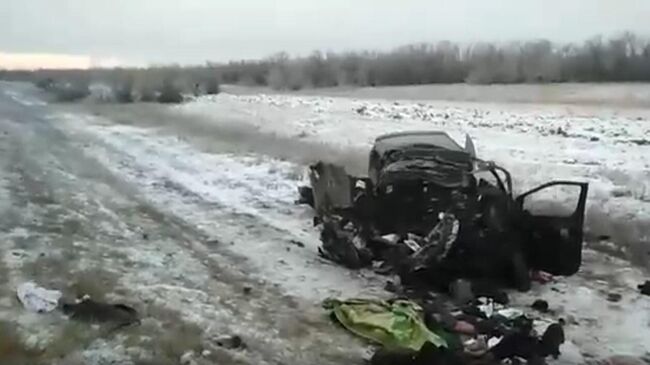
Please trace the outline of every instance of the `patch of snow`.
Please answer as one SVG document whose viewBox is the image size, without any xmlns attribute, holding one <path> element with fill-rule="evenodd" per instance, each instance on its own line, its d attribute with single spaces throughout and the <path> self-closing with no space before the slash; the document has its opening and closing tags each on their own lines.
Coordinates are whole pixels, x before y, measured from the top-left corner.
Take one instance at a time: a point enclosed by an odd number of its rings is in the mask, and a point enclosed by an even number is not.
<svg viewBox="0 0 650 365">
<path fill-rule="evenodd" d="M 351 297 L 381 297 L 387 295 L 381 288 L 381 282 L 362 271 L 357 273 L 319 261 L 315 250 L 319 243 L 315 228 L 309 226 L 309 211 L 293 204 L 300 179 L 293 164 L 257 155 L 207 154 L 178 139 L 157 134 L 155 130 L 132 127 L 97 125 L 89 121 L 72 124 L 67 127 L 98 143 L 84 150 L 117 174 L 130 180 L 149 200 L 217 239 L 218 244 L 250 260 L 260 271 L 260 279 L 278 284 L 291 294 L 316 302 L 328 296 Z M 529 293 L 513 293 L 512 306 L 536 317 L 536 325 L 541 332 L 549 324 L 561 318 L 565 318 L 568 343 L 563 346 L 564 356 L 557 362 L 577 364 L 590 357 L 602 358 L 615 354 L 638 355 L 650 350 L 650 344 L 645 339 L 650 338 L 650 299 L 637 293 L 635 286 L 643 280 L 643 272 L 629 267 L 629 263 L 586 249 L 585 264 L 578 275 L 543 286 L 537 286 Z M 140 276 L 133 287 L 145 302 L 158 301 L 174 308 L 184 308 L 184 320 L 220 323 L 228 320 L 228 314 L 208 302 L 205 291 L 144 282 Z M 546 298 L 554 312 L 550 317 L 537 315 L 528 307 L 538 298 Z M 607 302 L 607 294 L 614 289 L 624 297 L 620 303 Z M 296 238 L 305 244 L 306 249 L 297 249 L 288 242 Z M 243 331 L 243 335 L 255 338 L 255 330 Z M 151 265 L 161 265 L 159 258 L 151 258 Z"/>
<path fill-rule="evenodd" d="M 160 207 L 191 224 L 217 240 L 225 248 L 245 257 L 262 270 L 267 279 L 279 284 L 290 293 L 299 297 L 319 301 L 330 296 L 350 296 L 364 294 L 375 296 L 387 295 L 376 285 L 368 285 L 375 277 L 369 273 L 349 271 L 318 258 L 317 249 L 320 244 L 317 232 L 311 225 L 311 210 L 295 204 L 302 168 L 291 163 L 257 155 L 210 154 L 199 151 L 190 145 L 176 138 L 152 134 L 150 130 L 127 126 L 102 126 L 70 122 L 68 128 L 102 141 L 85 150 L 108 168 L 125 177 Z M 291 241 L 302 242 L 306 248 L 298 248 Z"/>
<path fill-rule="evenodd" d="M 511 304 L 536 318 L 540 318 L 540 314 L 530 309 L 530 305 L 538 298 L 548 301 L 553 320 L 564 319 L 566 323 L 565 328 L 567 342 L 562 349 L 578 348 L 582 356 L 602 358 L 614 355 L 627 355 L 638 356 L 650 352 L 650 343 L 646 340 L 650 334 L 650 298 L 639 293 L 636 286 L 644 281 L 644 273 L 640 270 L 630 267 L 628 262 L 589 250 L 583 252 L 584 262 L 579 274 L 568 278 L 562 278 L 553 283 L 535 286 L 531 292 L 513 294 Z M 610 302 L 607 295 L 613 292 L 621 294 L 622 298 L 620 302 Z M 547 325 L 549 318 L 544 318 Z"/>
</svg>

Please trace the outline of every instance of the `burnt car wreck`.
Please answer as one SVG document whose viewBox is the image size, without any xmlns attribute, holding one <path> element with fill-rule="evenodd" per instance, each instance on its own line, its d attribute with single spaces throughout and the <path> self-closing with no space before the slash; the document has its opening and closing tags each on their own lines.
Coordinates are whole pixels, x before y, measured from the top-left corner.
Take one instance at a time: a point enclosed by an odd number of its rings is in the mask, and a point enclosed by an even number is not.
<svg viewBox="0 0 650 365">
<path fill-rule="evenodd" d="M 379 271 L 398 275 L 403 286 L 426 287 L 439 291 L 448 292 L 451 283 L 458 279 L 469 280 L 477 289 L 480 282 L 527 291 L 531 285 L 531 273 L 542 272 L 560 276 L 573 275 L 579 270 L 581 263 L 585 209 L 588 183 L 568 181 L 552 181 L 514 197 L 511 174 L 495 163 L 477 159 L 470 137 L 463 148 L 444 132 L 408 132 L 385 135 L 377 138 L 369 156 L 368 177 L 349 176 L 343 167 L 322 162 L 310 166 L 310 187 L 300 187 L 300 202 L 311 205 L 316 211 L 315 223 L 322 227 L 320 255 L 350 268 L 373 266 Z M 538 192 L 557 186 L 574 188 L 578 193 L 577 204 L 571 213 L 563 216 L 534 214 L 524 208 L 524 203 Z"/>
</svg>

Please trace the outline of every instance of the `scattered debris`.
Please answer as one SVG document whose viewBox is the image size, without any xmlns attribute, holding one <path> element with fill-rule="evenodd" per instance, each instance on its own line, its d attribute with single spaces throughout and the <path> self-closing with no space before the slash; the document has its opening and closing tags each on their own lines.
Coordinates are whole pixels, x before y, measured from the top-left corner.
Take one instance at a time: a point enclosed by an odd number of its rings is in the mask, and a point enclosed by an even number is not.
<svg viewBox="0 0 650 365">
<path fill-rule="evenodd" d="M 438 345 L 429 341 L 418 347 L 402 342 L 379 341 L 374 337 L 389 332 L 382 327 L 380 331 L 375 327 L 364 327 L 366 317 L 352 329 L 347 327 L 351 332 L 385 345 L 375 352 L 370 361 L 373 365 L 395 365 L 410 364 L 414 365 L 445 364 L 462 365 L 475 363 L 480 364 L 495 364 L 508 359 L 515 363 L 520 359 L 531 363 L 542 364 L 547 356 L 555 357 L 560 355 L 559 348 L 564 342 L 563 321 L 549 325 L 542 336 L 538 336 L 533 329 L 533 320 L 523 316 L 509 319 L 496 314 L 491 319 L 467 318 L 477 322 L 476 326 L 458 319 L 452 327 L 457 330 L 447 331 L 448 320 L 442 318 L 436 321 L 425 321 L 428 329 L 445 338 L 446 346 Z M 375 312 L 373 307 L 370 313 L 387 313 L 380 310 Z M 403 324 L 396 317 L 394 324 Z M 349 317 L 354 319 L 357 312 L 353 312 Z M 395 333 L 396 325 L 391 330 Z M 405 334 L 403 338 L 411 338 Z"/>
<path fill-rule="evenodd" d="M 453 331 L 460 334 L 469 335 L 474 335 L 477 333 L 476 329 L 474 325 L 468 322 L 464 321 L 460 320 L 462 321 L 457 321 L 453 328 Z"/>
<path fill-rule="evenodd" d="M 555 134 L 565 137 L 567 137 L 569 136 L 567 132 L 563 129 L 561 128 L 563 127 L 558 127 L 556 131 L 555 130 Z"/>
<path fill-rule="evenodd" d="M 607 296 L 607 300 L 610 302 L 617 302 L 621 301 L 622 297 L 622 295 L 617 293 L 609 293 Z"/>
<path fill-rule="evenodd" d="M 27 282 L 18 286 L 16 293 L 19 300 L 26 309 L 33 312 L 42 313 L 51 312 L 57 308 L 59 300 L 63 294 L 59 291 L 46 289 L 39 286 L 32 282 Z"/>
<path fill-rule="evenodd" d="M 525 359 L 529 363 L 544 363 L 543 359 L 548 356 L 552 356 L 556 358 L 560 355 L 559 348 L 565 341 L 562 323 L 551 324 L 546 330 L 540 339 L 536 336 L 532 327 L 532 320 L 525 317 L 521 317 L 517 319 L 518 323 L 513 328 L 511 332 L 503 336 L 499 343 L 490 349 L 490 353 L 498 360 L 517 358 Z"/>
<path fill-rule="evenodd" d="M 111 304 L 98 302 L 89 298 L 85 298 L 77 303 L 62 304 L 62 312 L 71 319 L 84 322 L 93 323 L 113 324 L 115 327 L 111 329 L 111 332 L 136 324 L 140 324 L 140 320 L 137 311 L 133 308 L 124 304 Z"/>
<path fill-rule="evenodd" d="M 419 352 L 413 350 L 407 349 L 397 349 L 381 348 L 374 353 L 369 361 L 370 365 L 408 365 L 415 364 L 415 360 Z"/>
<path fill-rule="evenodd" d="M 304 242 L 303 244 L 302 242 L 292 239 L 288 241 L 290 242 L 290 243 L 296 246 L 301 248 L 305 248 Z"/>
<path fill-rule="evenodd" d="M 546 284 L 552 282 L 554 278 L 553 279 L 553 275 L 544 271 L 538 270 L 536 270 L 531 273 L 531 278 L 532 280 L 542 284 Z"/>
<path fill-rule="evenodd" d="M 521 310 L 512 308 L 505 308 L 507 309 L 502 309 L 497 312 L 498 314 L 499 315 L 507 319 L 513 319 L 518 318 L 524 315 L 524 314 Z"/>
<path fill-rule="evenodd" d="M 193 351 L 189 351 L 187 352 L 186 352 L 180 357 L 179 362 L 182 365 L 195 365 L 196 363 L 196 361 L 194 359 L 195 355 Z"/>
<path fill-rule="evenodd" d="M 246 345 L 241 337 L 237 335 L 231 336 L 225 336 L 214 339 L 215 344 L 220 347 L 227 349 L 241 349 L 246 348 Z"/>
<path fill-rule="evenodd" d="M 462 365 L 468 363 L 463 355 L 445 348 L 437 347 L 431 343 L 427 343 L 418 351 L 395 348 L 382 348 L 375 352 L 370 360 L 370 365 L 427 365 L 431 364 L 450 365 Z"/>
<path fill-rule="evenodd" d="M 349 331 L 358 336 L 362 337 L 389 348 L 395 348 L 410 349 L 416 351 L 420 350 L 425 343 L 430 342 L 439 347 L 447 347 L 446 335 L 442 329 L 434 333 L 423 322 L 422 308 L 414 302 L 403 300 L 387 301 L 368 299 L 351 299 L 343 301 L 334 299 L 329 299 L 324 302 L 324 307 L 330 311 L 333 318 Z"/>
<path fill-rule="evenodd" d="M 628 141 L 630 142 L 637 145 L 642 146 L 646 146 L 650 145 L 650 140 L 646 139 L 632 139 Z"/>
<path fill-rule="evenodd" d="M 392 293 L 396 293 L 400 292 L 400 286 L 396 282 L 392 280 L 388 280 L 384 288 L 387 291 Z"/>
<path fill-rule="evenodd" d="M 473 338 L 467 341 L 463 345 L 465 353 L 473 357 L 478 357 L 482 356 L 486 354 L 488 350 L 488 346 L 485 337 L 478 337 L 477 339 Z"/>
<path fill-rule="evenodd" d="M 549 311 L 549 305 L 547 301 L 541 299 L 537 299 L 530 307 L 542 313 L 548 313 Z"/>
<path fill-rule="evenodd" d="M 563 327 L 565 322 L 561 319 L 558 323 L 554 323 L 549 326 L 546 330 L 543 335 L 540 343 L 543 356 L 553 356 L 554 360 L 558 358 L 560 354 L 560 347 L 565 341 L 565 336 Z"/>
<path fill-rule="evenodd" d="M 368 110 L 367 106 L 361 106 L 355 110 L 357 114 L 362 115 L 367 115 L 368 113 L 367 108 Z"/>
</svg>

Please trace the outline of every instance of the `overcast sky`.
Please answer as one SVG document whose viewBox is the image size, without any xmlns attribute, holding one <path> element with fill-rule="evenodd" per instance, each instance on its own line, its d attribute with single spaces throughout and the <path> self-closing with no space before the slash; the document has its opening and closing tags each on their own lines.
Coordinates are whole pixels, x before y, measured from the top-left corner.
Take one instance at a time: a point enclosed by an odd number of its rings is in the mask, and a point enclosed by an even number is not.
<svg viewBox="0 0 650 365">
<path fill-rule="evenodd" d="M 643 35 L 650 35 L 650 0 L 0 0 L 0 53 L 39 53 L 81 55 L 132 63 L 165 62 L 203 62 L 207 60 L 223 61 L 232 59 L 264 57 L 283 49 L 292 54 L 305 54 L 313 50 L 387 49 L 408 43 L 447 40 L 464 42 L 479 41 L 503 41 L 542 38 L 563 41 L 583 40 L 597 34 L 611 35 L 624 30 L 630 30 Z"/>
</svg>

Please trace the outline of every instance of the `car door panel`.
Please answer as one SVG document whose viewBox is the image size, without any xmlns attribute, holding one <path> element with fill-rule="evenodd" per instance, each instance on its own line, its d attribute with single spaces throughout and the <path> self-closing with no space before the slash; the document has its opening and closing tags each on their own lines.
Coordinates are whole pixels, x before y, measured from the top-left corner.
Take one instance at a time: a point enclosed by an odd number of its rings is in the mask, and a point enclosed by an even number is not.
<svg viewBox="0 0 650 365">
<path fill-rule="evenodd" d="M 521 225 L 523 229 L 524 247 L 529 264 L 533 268 L 546 271 L 555 275 L 574 275 L 579 269 L 582 261 L 583 231 L 588 187 L 587 183 L 568 181 L 555 181 L 544 184 L 517 197 L 516 201 L 521 213 Z M 574 211 L 565 216 L 553 215 L 534 214 L 524 210 L 524 203 L 526 199 L 543 190 L 556 186 L 574 186 L 580 189 L 577 204 Z"/>
</svg>

